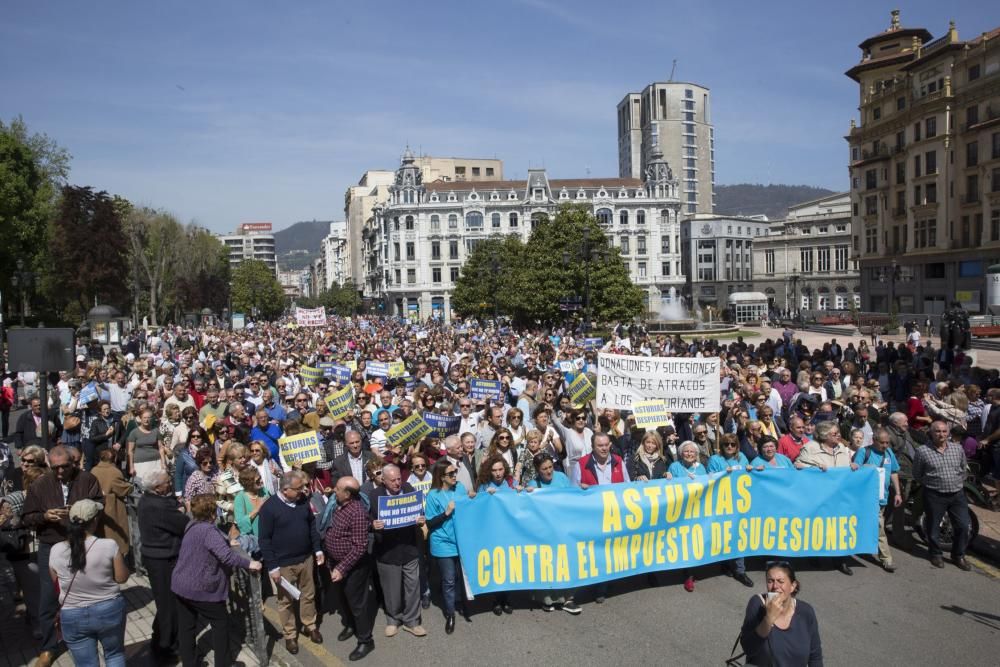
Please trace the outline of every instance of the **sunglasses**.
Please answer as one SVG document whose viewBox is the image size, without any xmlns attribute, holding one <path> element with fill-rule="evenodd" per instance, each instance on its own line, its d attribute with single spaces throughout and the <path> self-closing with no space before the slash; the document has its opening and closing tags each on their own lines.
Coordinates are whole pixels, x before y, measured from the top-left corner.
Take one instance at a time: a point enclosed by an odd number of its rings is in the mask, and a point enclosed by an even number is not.
<svg viewBox="0 0 1000 667">
<path fill-rule="evenodd" d="M 54 470 L 64 470 L 69 469 L 73 467 L 73 463 L 64 463 L 66 464 L 53 465 L 50 467 Z"/>
<path fill-rule="evenodd" d="M 457 470 L 449 470 L 444 473 L 445 476 L 450 477 L 457 477 Z"/>
<path fill-rule="evenodd" d="M 411 467 L 414 469 L 425 469 L 426 467 L 426 465 L 420 464 L 415 464 Z"/>
</svg>

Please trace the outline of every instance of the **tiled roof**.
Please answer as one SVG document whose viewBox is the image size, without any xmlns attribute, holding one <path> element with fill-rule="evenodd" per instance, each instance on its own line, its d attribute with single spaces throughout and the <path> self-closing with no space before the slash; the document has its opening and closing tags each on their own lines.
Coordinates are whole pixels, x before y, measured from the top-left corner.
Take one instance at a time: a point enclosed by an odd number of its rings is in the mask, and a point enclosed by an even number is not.
<svg viewBox="0 0 1000 667">
<path fill-rule="evenodd" d="M 899 28 L 897 29 L 888 29 L 874 36 L 868 38 L 858 45 L 860 49 L 865 50 L 874 43 L 895 38 L 899 38 L 912 39 L 913 36 L 920 38 L 923 43 L 929 42 L 932 38 L 931 33 L 925 29 L 921 28 Z"/>
<path fill-rule="evenodd" d="M 905 62 L 915 57 L 915 51 L 904 51 L 876 58 L 872 58 L 862 61 L 847 71 L 846 75 L 856 81 L 859 81 L 858 74 L 869 69 L 873 69 L 898 62 Z"/>
</svg>

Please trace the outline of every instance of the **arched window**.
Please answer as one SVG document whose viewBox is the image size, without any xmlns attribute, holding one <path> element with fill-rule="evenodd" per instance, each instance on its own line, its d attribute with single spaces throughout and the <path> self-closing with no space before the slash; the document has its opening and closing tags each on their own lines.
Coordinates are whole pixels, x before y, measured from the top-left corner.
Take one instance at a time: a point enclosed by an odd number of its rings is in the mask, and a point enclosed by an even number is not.
<svg viewBox="0 0 1000 667">
<path fill-rule="evenodd" d="M 404 203 L 414 203 L 414 194 L 413 190 L 408 189 L 404 191 Z"/>
<path fill-rule="evenodd" d="M 491 225 L 493 229 L 500 229 L 502 222 L 502 218 L 500 214 L 496 212 L 491 215 Z"/>
<path fill-rule="evenodd" d="M 548 215 L 542 212 L 537 212 L 532 214 L 531 219 L 531 229 L 534 230 L 540 224 L 546 222 L 548 219 Z"/>
<path fill-rule="evenodd" d="M 405 219 L 405 228 L 408 232 L 414 230 L 414 217 L 411 215 L 407 215 Z"/>
<path fill-rule="evenodd" d="M 448 225 L 449 229 L 457 229 L 458 225 L 458 218 L 456 214 L 450 214 L 448 218 Z"/>
<path fill-rule="evenodd" d="M 515 212 L 511 212 L 509 215 L 509 226 L 512 228 L 518 228 L 518 214 Z"/>
<path fill-rule="evenodd" d="M 482 230 L 484 221 L 482 213 L 474 211 L 466 214 L 465 221 L 466 229 L 471 230 Z"/>
<path fill-rule="evenodd" d="M 636 215 L 636 225 L 644 225 L 646 221 L 645 218 L 645 211 L 639 210 Z"/>
<path fill-rule="evenodd" d="M 621 210 L 619 216 L 620 225 L 629 225 L 629 215 L 627 210 Z"/>
<path fill-rule="evenodd" d="M 397 216 L 393 218 L 393 223 L 394 231 L 399 231 L 400 229 L 400 220 L 398 216 Z"/>
<path fill-rule="evenodd" d="M 612 221 L 612 213 L 610 209 L 603 208 L 605 209 L 599 209 L 596 213 L 596 218 L 599 224 L 604 225 L 610 225 Z"/>
<path fill-rule="evenodd" d="M 440 231 L 440 219 L 439 215 L 435 214 L 430 216 L 430 227 L 432 232 Z"/>
</svg>

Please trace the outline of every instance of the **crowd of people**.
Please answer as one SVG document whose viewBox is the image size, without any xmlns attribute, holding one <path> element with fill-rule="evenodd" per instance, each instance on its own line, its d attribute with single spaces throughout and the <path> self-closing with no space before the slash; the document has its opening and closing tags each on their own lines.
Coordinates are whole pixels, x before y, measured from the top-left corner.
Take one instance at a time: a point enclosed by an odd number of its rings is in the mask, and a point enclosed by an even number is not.
<svg viewBox="0 0 1000 667">
<path fill-rule="evenodd" d="M 179 328 L 133 334 L 119 349 L 79 348 L 75 369 L 48 376 L 22 373 L 3 376 L 7 410 L 25 407 L 11 431 L 23 485 L 0 503 L 4 549 L 15 570 L 30 624 L 41 647 L 40 665 L 50 664 L 60 647 L 55 621 L 77 665 L 96 664 L 98 641 L 108 665 L 124 664 L 124 606 L 119 587 L 140 555 L 157 608 L 151 650 L 159 659 L 197 665 L 195 634 L 199 618 L 210 623 L 216 665 L 230 665 L 226 605 L 232 568 L 246 568 L 276 597 L 285 648 L 297 654 L 300 637 L 322 644 L 322 617 L 340 615 L 339 641 L 357 640 L 351 659 L 360 660 L 374 649 L 376 611 L 383 609 L 385 638 L 404 632 L 423 638 L 422 614 L 437 600 L 449 635 L 456 630 L 456 616 L 472 622 L 454 528 L 455 498 L 498 493 L 543 493 L 548 489 L 697 477 L 718 472 L 876 467 L 881 470 L 878 564 L 894 572 L 892 548 L 913 548 L 905 504 L 920 488 L 931 564 L 945 567 L 938 527 L 945 513 L 952 519 L 951 562 L 964 571 L 970 519 L 963 489 L 970 462 L 982 477 L 1000 476 L 1000 379 L 996 370 L 982 370 L 963 351 L 902 343 L 828 343 L 810 350 L 790 332 L 755 344 L 649 335 L 640 327 L 616 326 L 598 345 L 569 330 L 530 331 L 480 324 L 406 323 L 395 318 L 332 318 L 325 327 L 300 328 L 287 321 L 255 324 L 242 331 Z M 626 412 L 573 402 L 566 387 L 576 373 L 592 373 L 599 353 L 721 358 L 721 411 L 670 415 L 670 424 L 646 431 Z M 765 570 L 768 594 L 751 598 L 741 639 L 750 659 L 771 652 L 793 662 L 822 664 L 818 627 L 812 607 L 794 600 L 798 585 L 792 565 L 780 563 Z M 405 448 L 387 438 L 387 431 L 416 412 L 456 416 L 457 433 L 429 436 Z M 378 516 L 379 497 L 424 491 L 426 505 L 415 525 L 389 529 Z M 349 368 L 354 399 L 347 413 L 333 417 L 324 398 L 342 387 L 335 377 L 302 374 L 328 361 Z M 290 466 L 279 440 L 311 431 L 320 435 L 321 460 Z M 545 590 L 531 597 L 544 610 L 581 614 L 578 590 Z M 741 557 L 723 564 L 724 572 L 746 587 L 754 586 Z M 499 380 L 500 398 L 478 398 L 472 380 Z M 488 605 L 497 616 L 515 612 L 509 594 L 489 595 Z M 367 364 L 401 362 L 403 371 L 392 377 L 373 376 Z M 712 565 L 685 570 L 684 589 L 691 593 Z M 49 382 L 48 429 L 43 429 L 38 386 Z M 136 498 L 139 535 L 130 535 L 126 509 Z M 586 596 L 603 603 L 609 587 L 598 583 Z M 850 576 L 852 559 L 838 559 L 830 565 Z"/>
</svg>

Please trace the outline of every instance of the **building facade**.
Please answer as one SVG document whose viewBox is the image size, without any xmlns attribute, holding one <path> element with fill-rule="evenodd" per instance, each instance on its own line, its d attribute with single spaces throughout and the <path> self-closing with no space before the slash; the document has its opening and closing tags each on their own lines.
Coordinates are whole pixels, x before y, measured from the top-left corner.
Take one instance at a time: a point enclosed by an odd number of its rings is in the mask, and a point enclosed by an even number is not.
<svg viewBox="0 0 1000 667">
<path fill-rule="evenodd" d="M 323 261 L 324 273 L 324 280 L 321 289 L 328 289 L 334 285 L 342 286 L 346 282 L 350 282 L 350 247 L 346 221 L 330 222 L 329 232 L 322 242 L 322 250 L 321 257 Z"/>
<path fill-rule="evenodd" d="M 263 262 L 277 275 L 277 261 L 275 249 L 275 241 L 271 223 L 245 223 L 240 225 L 232 235 L 219 235 L 219 239 L 228 248 L 229 254 L 230 269 L 234 269 L 245 260 L 258 260 Z"/>
<path fill-rule="evenodd" d="M 656 152 L 660 152 L 672 168 L 679 183 L 679 194 L 685 215 L 714 213 L 715 162 L 714 157 L 714 129 L 711 123 L 711 109 L 709 89 L 697 84 L 681 82 L 650 83 L 641 93 L 628 93 L 618 105 L 618 123 L 619 175 L 623 178 L 643 178 L 647 167 Z"/>
<path fill-rule="evenodd" d="M 465 261 L 476 245 L 492 235 L 516 235 L 526 242 L 534 226 L 544 217 L 553 216 L 561 204 L 586 205 L 606 230 L 610 243 L 619 248 L 635 283 L 645 291 L 649 308 L 658 309 L 661 301 L 679 293 L 684 281 L 680 271 L 680 203 L 673 174 L 661 154 L 651 158 L 645 178 L 549 179 L 544 169 L 530 169 L 526 180 L 426 182 L 414 156 L 406 152 L 390 189 L 387 203 L 378 207 L 364 233 L 364 249 L 367 265 L 365 290 L 389 313 L 423 318 L 432 317 L 451 318 L 450 295 Z"/>
<path fill-rule="evenodd" d="M 893 11 L 890 28 L 861 42 L 862 60 L 845 73 L 860 86 L 860 122 L 853 121 L 849 136 L 853 245 L 859 261 L 863 309 L 869 311 L 938 314 L 956 299 L 972 313 L 985 312 L 985 269 L 1000 259 L 1000 27 L 962 42 L 953 22 L 943 36 L 935 40 L 927 29 L 902 27 L 898 11 Z"/>
<path fill-rule="evenodd" d="M 771 310 L 780 312 L 842 310 L 850 309 L 852 300 L 860 308 L 861 301 L 859 276 L 851 254 L 851 193 L 840 193 L 790 207 L 786 219 L 771 222 L 768 235 L 755 239 L 753 246 L 754 289 L 765 294 Z"/>
<path fill-rule="evenodd" d="M 697 214 L 683 220 L 680 225 L 681 272 L 685 275 L 683 294 L 688 307 L 694 312 L 701 311 L 703 319 L 716 319 L 727 308 L 729 294 L 753 291 L 753 250 L 755 242 L 768 235 L 770 224 L 763 218 L 740 217 Z"/>
</svg>

